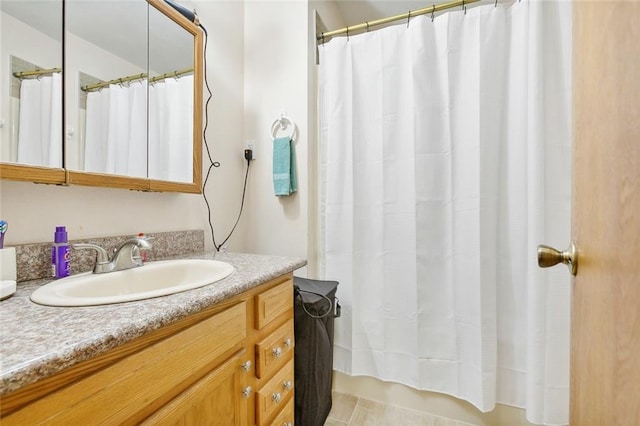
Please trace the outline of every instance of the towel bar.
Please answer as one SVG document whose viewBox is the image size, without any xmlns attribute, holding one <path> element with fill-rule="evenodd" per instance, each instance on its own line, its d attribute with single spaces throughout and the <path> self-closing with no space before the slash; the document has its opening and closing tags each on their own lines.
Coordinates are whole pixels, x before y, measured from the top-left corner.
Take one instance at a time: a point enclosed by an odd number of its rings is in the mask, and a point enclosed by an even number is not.
<svg viewBox="0 0 640 426">
<path fill-rule="evenodd" d="M 278 127 L 282 130 L 286 130 L 289 125 L 292 127 L 291 136 L 290 134 L 290 139 L 295 142 L 297 138 L 298 131 L 297 126 L 293 120 L 286 115 L 282 114 L 279 118 L 274 121 L 271 127 L 271 133 L 272 141 L 275 140 L 278 132 Z"/>
</svg>

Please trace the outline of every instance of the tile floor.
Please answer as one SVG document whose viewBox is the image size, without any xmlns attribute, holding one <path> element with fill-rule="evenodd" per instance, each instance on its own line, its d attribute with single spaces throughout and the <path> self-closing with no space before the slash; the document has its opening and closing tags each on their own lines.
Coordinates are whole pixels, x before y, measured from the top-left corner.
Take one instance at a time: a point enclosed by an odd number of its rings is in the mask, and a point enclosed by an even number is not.
<svg viewBox="0 0 640 426">
<path fill-rule="evenodd" d="M 417 411 L 406 409 L 356 397 L 351 395 L 333 392 L 332 396 L 333 400 L 332 409 L 324 426 L 396 426 L 400 425 L 405 426 L 474 426 L 466 423 Z"/>
</svg>

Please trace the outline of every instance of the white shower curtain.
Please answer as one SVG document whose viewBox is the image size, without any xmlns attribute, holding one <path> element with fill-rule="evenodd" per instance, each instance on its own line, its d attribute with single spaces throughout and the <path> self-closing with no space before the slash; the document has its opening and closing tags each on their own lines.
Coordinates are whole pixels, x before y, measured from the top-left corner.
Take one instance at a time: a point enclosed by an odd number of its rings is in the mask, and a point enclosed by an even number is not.
<svg viewBox="0 0 640 426">
<path fill-rule="evenodd" d="M 540 270 L 535 262 L 538 243 L 567 246 L 570 228 L 571 54 L 571 2 L 525 1 L 509 4 L 484 6 L 446 13 L 432 20 L 429 16 L 414 18 L 409 23 L 355 36 L 335 38 L 320 48 L 319 94 L 321 154 L 320 213 L 321 274 L 324 279 L 338 280 L 343 315 L 335 323 L 334 369 L 353 375 L 367 375 L 421 389 L 445 393 L 467 400 L 483 411 L 492 411 L 496 402 L 526 408 L 527 418 L 534 423 L 563 424 L 568 422 L 569 311 L 570 279 L 566 268 Z"/>
<path fill-rule="evenodd" d="M 51 167 L 62 167 L 62 89 L 60 73 L 49 74 L 36 79 L 26 79 L 21 81 L 20 94 L 20 102 L 18 136 L 18 150 L 17 159 L 18 163 Z"/>
<path fill-rule="evenodd" d="M 147 84 L 144 80 L 135 82 L 125 86 L 117 85 L 110 85 L 108 89 L 87 93 L 84 171 L 114 174 L 136 177 L 147 177 Z"/>
<path fill-rule="evenodd" d="M 149 178 L 182 182 L 193 182 L 193 108 L 194 103 L 193 92 L 193 75 L 186 75 L 177 79 L 169 78 L 151 85 L 149 91 Z"/>
</svg>

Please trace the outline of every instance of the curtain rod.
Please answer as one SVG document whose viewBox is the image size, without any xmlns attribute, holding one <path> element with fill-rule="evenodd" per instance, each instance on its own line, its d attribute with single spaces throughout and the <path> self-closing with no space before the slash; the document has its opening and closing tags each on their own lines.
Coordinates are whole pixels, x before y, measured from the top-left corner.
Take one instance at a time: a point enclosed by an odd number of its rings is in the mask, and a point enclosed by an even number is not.
<svg viewBox="0 0 640 426">
<path fill-rule="evenodd" d="M 13 73 L 14 77 L 21 79 L 29 78 L 34 77 L 38 77 L 42 75 L 52 74 L 61 72 L 61 68 L 54 68 L 52 69 L 42 69 L 30 71 L 26 71 L 18 72 Z"/>
<path fill-rule="evenodd" d="M 434 14 L 437 12 L 456 7 L 464 7 L 468 4 L 480 1 L 481 0 L 456 0 L 445 3 L 437 4 L 427 7 L 406 13 L 393 16 L 346 27 L 341 29 L 316 34 L 316 39 L 323 44 L 327 38 L 340 35 L 347 35 L 360 31 L 365 30 L 369 31 L 370 27 L 387 24 L 395 21 L 404 20 L 408 20 L 412 17 L 428 14 Z"/>
<path fill-rule="evenodd" d="M 193 72 L 195 70 L 192 68 L 188 68 L 186 69 L 180 70 L 168 73 L 163 74 L 155 77 L 152 77 L 149 81 L 150 83 L 154 83 L 158 81 L 161 81 L 168 78 L 177 77 L 188 74 Z"/>
<path fill-rule="evenodd" d="M 112 84 L 119 84 L 136 80 L 141 80 L 147 78 L 147 73 L 141 73 L 139 74 L 133 75 L 107 81 L 81 87 L 81 91 L 90 92 L 98 90 L 102 88 L 107 87 Z"/>
<path fill-rule="evenodd" d="M 148 77 L 148 73 L 135 74 L 137 75 L 128 76 L 116 79 L 85 86 L 80 89 L 86 92 L 92 92 L 107 87 L 112 84 L 121 84 L 127 82 L 144 79 Z M 149 83 L 154 83 L 168 78 L 177 77 L 193 72 L 193 68 L 184 69 L 163 74 L 149 79 Z"/>
</svg>

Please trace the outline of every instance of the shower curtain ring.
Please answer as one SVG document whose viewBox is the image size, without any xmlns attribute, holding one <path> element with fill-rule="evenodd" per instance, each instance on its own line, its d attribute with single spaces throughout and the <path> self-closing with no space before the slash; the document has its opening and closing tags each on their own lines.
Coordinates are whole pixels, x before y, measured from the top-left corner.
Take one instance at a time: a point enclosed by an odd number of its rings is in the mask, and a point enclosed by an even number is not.
<svg viewBox="0 0 640 426">
<path fill-rule="evenodd" d="M 347 25 L 346 29 L 346 33 L 347 41 L 349 41 L 349 28 Z"/>
<path fill-rule="evenodd" d="M 407 20 L 407 28 L 409 28 L 409 25 L 411 17 L 411 12 L 409 9 Z"/>
<path fill-rule="evenodd" d="M 495 0 L 495 4 L 494 7 L 497 7 L 498 1 L 499 0 Z"/>
<path fill-rule="evenodd" d="M 369 32 L 369 25 L 368 20 L 366 23 L 365 21 L 366 27 L 366 31 Z"/>
<path fill-rule="evenodd" d="M 434 22 L 435 12 L 435 4 L 432 5 L 431 21 Z"/>
</svg>

